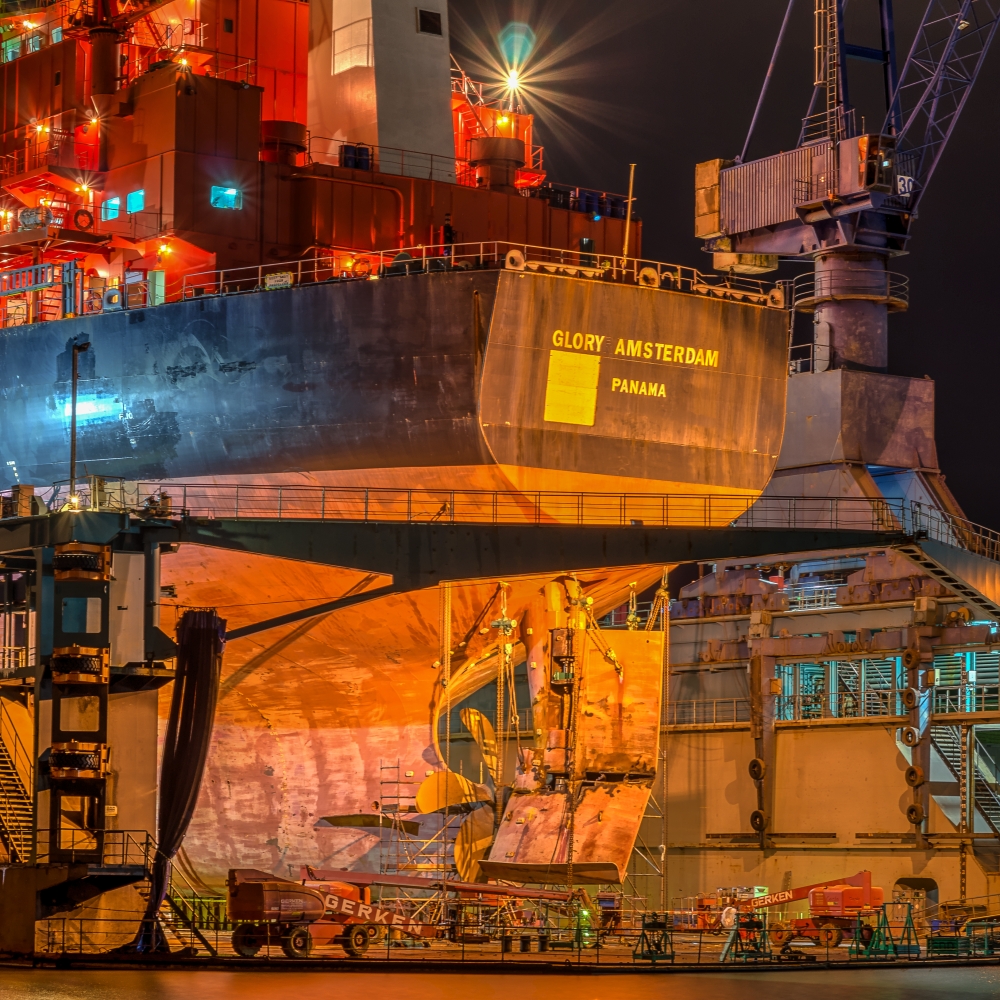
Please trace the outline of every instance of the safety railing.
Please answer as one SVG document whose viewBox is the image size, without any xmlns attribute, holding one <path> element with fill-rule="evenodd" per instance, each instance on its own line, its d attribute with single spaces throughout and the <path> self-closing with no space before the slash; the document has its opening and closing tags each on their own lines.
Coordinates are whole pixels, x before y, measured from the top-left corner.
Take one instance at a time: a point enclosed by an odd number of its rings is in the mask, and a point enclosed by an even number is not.
<svg viewBox="0 0 1000 1000">
<path fill-rule="evenodd" d="M 750 722 L 750 700 L 733 698 L 671 701 L 666 706 L 665 725 L 711 725 Z"/>
<path fill-rule="evenodd" d="M 813 372 L 816 362 L 816 352 L 814 343 L 790 345 L 788 353 L 788 369 L 789 375 L 794 375 Z"/>
<path fill-rule="evenodd" d="M 470 182 L 467 162 L 448 156 L 398 148 L 354 142 L 318 136 L 309 136 L 308 162 L 333 165 L 353 169 L 394 175 L 429 179 L 449 183 L 462 183 L 468 186 L 475 186 L 474 171 Z"/>
<path fill-rule="evenodd" d="M 5 678 L 11 676 L 26 665 L 26 649 L 22 646 L 0 646 L 0 676 Z"/>
<path fill-rule="evenodd" d="M 35 137 L 29 132 L 25 145 L 0 158 L 0 177 L 7 179 L 42 167 L 51 166 L 82 170 L 95 170 L 98 165 L 96 144 L 74 142 L 72 134 L 45 132 Z"/>
<path fill-rule="evenodd" d="M 77 861 L 108 867 L 141 868 L 147 872 L 151 871 L 157 851 L 153 837 L 146 830 L 85 829 L 73 827 L 65 827 L 56 831 L 54 840 L 52 831 L 46 827 L 37 831 L 37 859 L 39 863 L 47 863 L 54 860 L 73 863 Z"/>
<path fill-rule="evenodd" d="M 31 851 L 33 806 L 30 789 L 34 787 L 34 773 L 33 758 L 24 745 L 11 719 L 9 711 L 0 699 L 0 781 L 0 821 L 3 827 L 3 837 L 11 854 L 21 863 L 28 861 Z"/>
<path fill-rule="evenodd" d="M 205 517 L 468 523 L 555 523 L 589 525 L 779 528 L 898 532 L 913 537 L 927 537 L 996 560 L 1000 557 L 1000 533 L 920 503 L 903 499 L 824 497 L 750 497 L 719 494 L 576 493 L 547 491 L 461 491 L 295 485 L 212 484 L 141 481 L 91 477 L 77 483 L 77 508 L 133 510 L 159 515 L 182 514 Z M 39 493 L 50 511 L 62 508 L 70 499 L 67 480 Z"/>
<path fill-rule="evenodd" d="M 4 703 L 0 698 L 0 738 L 26 794 L 28 789 L 34 788 L 34 763 L 33 756 L 24 744 L 10 715 L 10 710 Z"/>
<path fill-rule="evenodd" d="M 650 260 L 627 258 L 591 249 L 570 250 L 503 241 L 412 246 L 404 248 L 365 251 L 336 247 L 316 258 L 248 267 L 198 272 L 183 277 L 182 297 L 268 291 L 300 285 L 343 280 L 363 280 L 438 272 L 502 267 L 561 275 L 630 283 L 751 304 L 783 308 L 787 300 L 783 282 L 776 285 L 735 275 L 705 274 L 693 268 Z"/>
<path fill-rule="evenodd" d="M 763 528 L 851 529 L 900 531 L 901 503 L 863 498 L 796 498 L 666 494 L 414 490 L 386 488 L 179 483 L 147 481 L 138 482 L 92 477 L 77 484 L 78 505 L 84 509 L 128 509 L 163 515 L 184 513 L 196 517 L 464 523 L 556 523 L 586 525 L 718 527 L 728 525 Z M 51 509 L 59 509 L 68 499 L 68 481 L 41 495 Z"/>
<path fill-rule="evenodd" d="M 879 717 L 898 717 L 908 713 L 902 701 L 902 692 L 894 689 L 870 689 L 859 692 L 839 691 L 784 695 L 775 695 L 775 717 L 777 721 L 800 721 L 804 722 L 827 719 L 849 719 Z"/>
<path fill-rule="evenodd" d="M 1000 685 L 987 685 L 965 684 L 954 686 L 935 686 L 931 692 L 933 713 L 937 715 L 957 714 L 976 712 L 993 712 L 1000 711 Z"/>
<path fill-rule="evenodd" d="M 832 109 L 815 113 L 802 119 L 800 134 L 798 145 L 814 142 L 827 138 L 837 140 L 857 134 L 855 122 L 855 108 L 846 109 L 838 106 Z"/>
<path fill-rule="evenodd" d="M 891 310 L 904 310 L 909 304 L 909 285 L 907 276 L 894 272 L 861 268 L 847 268 L 825 271 L 816 271 L 796 276 L 793 280 L 793 303 L 796 311 L 811 312 L 817 304 L 829 301 L 860 300 L 886 303 Z"/>
<path fill-rule="evenodd" d="M 785 587 L 783 592 L 788 596 L 788 611 L 824 610 L 838 607 L 836 596 L 837 586 L 816 586 L 790 585 Z"/>
</svg>

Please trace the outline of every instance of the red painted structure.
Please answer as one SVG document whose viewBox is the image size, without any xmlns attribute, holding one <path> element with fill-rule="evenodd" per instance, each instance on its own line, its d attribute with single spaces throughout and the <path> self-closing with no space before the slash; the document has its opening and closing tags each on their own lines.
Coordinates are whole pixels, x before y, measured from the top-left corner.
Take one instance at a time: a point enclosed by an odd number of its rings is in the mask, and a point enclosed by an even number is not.
<svg viewBox="0 0 1000 1000">
<path fill-rule="evenodd" d="M 180 295 L 183 275 L 211 269 L 266 264 L 323 254 L 331 248 L 369 250 L 498 240 L 605 255 L 621 255 L 625 237 L 624 199 L 543 184 L 542 150 L 533 144 L 533 116 L 506 110 L 460 73 L 453 78 L 454 184 L 435 179 L 442 171 L 414 168 L 427 154 L 402 150 L 411 166 L 394 173 L 381 170 L 377 147 L 361 165 L 312 146 L 306 128 L 308 4 L 293 0 L 202 0 L 120 5 L 118 0 L 96 0 L 94 9 L 84 13 L 64 2 L 0 20 L 4 29 L 0 133 L 0 268 L 13 270 L 43 263 L 76 260 L 83 280 L 75 305 L 68 307 L 58 286 L 0 298 L 0 325 L 8 326 L 98 309 L 108 287 L 151 281 L 149 305 Z M 512 186 L 491 181 L 490 169 L 469 162 L 476 140 L 523 139 L 526 156 Z M 641 224 L 630 226 L 630 257 L 641 254 Z"/>
</svg>

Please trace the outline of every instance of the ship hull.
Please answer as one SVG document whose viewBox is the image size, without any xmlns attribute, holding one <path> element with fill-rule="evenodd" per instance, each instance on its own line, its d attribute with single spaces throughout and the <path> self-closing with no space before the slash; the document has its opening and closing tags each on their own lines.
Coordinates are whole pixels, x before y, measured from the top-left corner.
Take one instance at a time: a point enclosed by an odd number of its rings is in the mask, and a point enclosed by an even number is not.
<svg viewBox="0 0 1000 1000">
<path fill-rule="evenodd" d="M 0 341 L 0 455 L 5 486 L 67 478 L 71 344 L 80 340 L 92 345 L 80 358 L 78 457 L 90 474 L 136 480 L 397 469 L 461 469 L 464 482 L 509 483 L 529 489 L 620 489 L 619 476 L 650 491 L 757 493 L 766 485 L 779 449 L 783 424 L 786 318 L 783 311 L 656 289 L 510 271 L 484 271 L 387 277 L 377 281 L 345 281 L 256 293 L 194 298 L 157 307 L 6 329 Z"/>
<path fill-rule="evenodd" d="M 541 490 L 757 496 L 768 480 L 780 445 L 784 409 L 786 316 L 782 311 L 688 294 L 548 275 L 488 270 L 339 282 L 275 291 L 190 299 L 165 306 L 7 329 L 1 340 L 0 469 L 8 484 L 66 479 L 71 345 L 81 339 L 92 345 L 80 358 L 79 463 L 86 474 L 171 484 L 355 486 L 524 492 L 558 519 L 565 507 L 537 495 Z M 288 875 L 301 864 L 378 866 L 384 841 L 377 830 L 338 828 L 329 817 L 378 812 L 389 766 L 420 780 L 452 757 L 452 767 L 479 769 L 475 747 L 441 748 L 442 716 L 496 678 L 496 634 L 480 628 L 499 613 L 497 581 L 457 581 L 453 600 L 454 679 L 446 697 L 441 682 L 440 591 L 399 594 L 234 641 L 227 647 L 216 727 L 204 785 L 184 851 L 199 879 L 219 885 L 231 866 L 255 866 Z M 185 606 L 216 606 L 233 629 L 388 582 L 346 570 L 186 545 L 163 558 L 161 625 L 168 633 Z M 621 604 L 633 583 L 641 590 L 659 580 L 661 567 L 597 568 L 578 577 L 598 616 Z M 519 620 L 552 578 L 509 581 L 508 614 Z"/>
</svg>

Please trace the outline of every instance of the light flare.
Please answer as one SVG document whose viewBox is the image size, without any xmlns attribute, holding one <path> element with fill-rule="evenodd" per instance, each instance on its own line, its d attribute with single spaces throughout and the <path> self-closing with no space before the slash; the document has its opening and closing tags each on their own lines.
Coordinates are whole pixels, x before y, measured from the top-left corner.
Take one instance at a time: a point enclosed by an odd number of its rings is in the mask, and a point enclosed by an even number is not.
<svg viewBox="0 0 1000 1000">
<path fill-rule="evenodd" d="M 604 151 L 603 140 L 594 133 L 599 130 L 624 138 L 649 125 L 646 116 L 623 106 L 580 96 L 578 85 L 610 71 L 605 49 L 612 38 L 655 16 L 655 5 L 612 4 L 586 22 L 578 22 L 579 7 L 570 0 L 547 0 L 538 4 L 515 0 L 511 11 L 514 21 L 502 24 L 495 5 L 480 1 L 475 26 L 454 9 L 450 17 L 452 38 L 465 50 L 459 58 L 473 79 L 486 81 L 486 88 L 505 110 L 522 111 L 533 114 L 549 145 L 554 143 L 573 160 L 583 164 Z M 530 22 L 532 45 L 526 50 L 522 34 L 503 36 L 513 25 Z"/>
</svg>

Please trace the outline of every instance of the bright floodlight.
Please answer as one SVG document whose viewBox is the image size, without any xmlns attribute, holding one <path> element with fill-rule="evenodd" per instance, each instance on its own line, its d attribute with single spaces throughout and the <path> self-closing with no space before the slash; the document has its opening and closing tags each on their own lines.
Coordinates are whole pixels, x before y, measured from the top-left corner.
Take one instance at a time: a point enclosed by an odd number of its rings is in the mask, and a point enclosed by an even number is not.
<svg viewBox="0 0 1000 1000">
<path fill-rule="evenodd" d="M 517 69 L 513 69 L 509 72 L 506 83 L 509 90 L 517 90 L 519 86 L 519 77 Z"/>
</svg>

